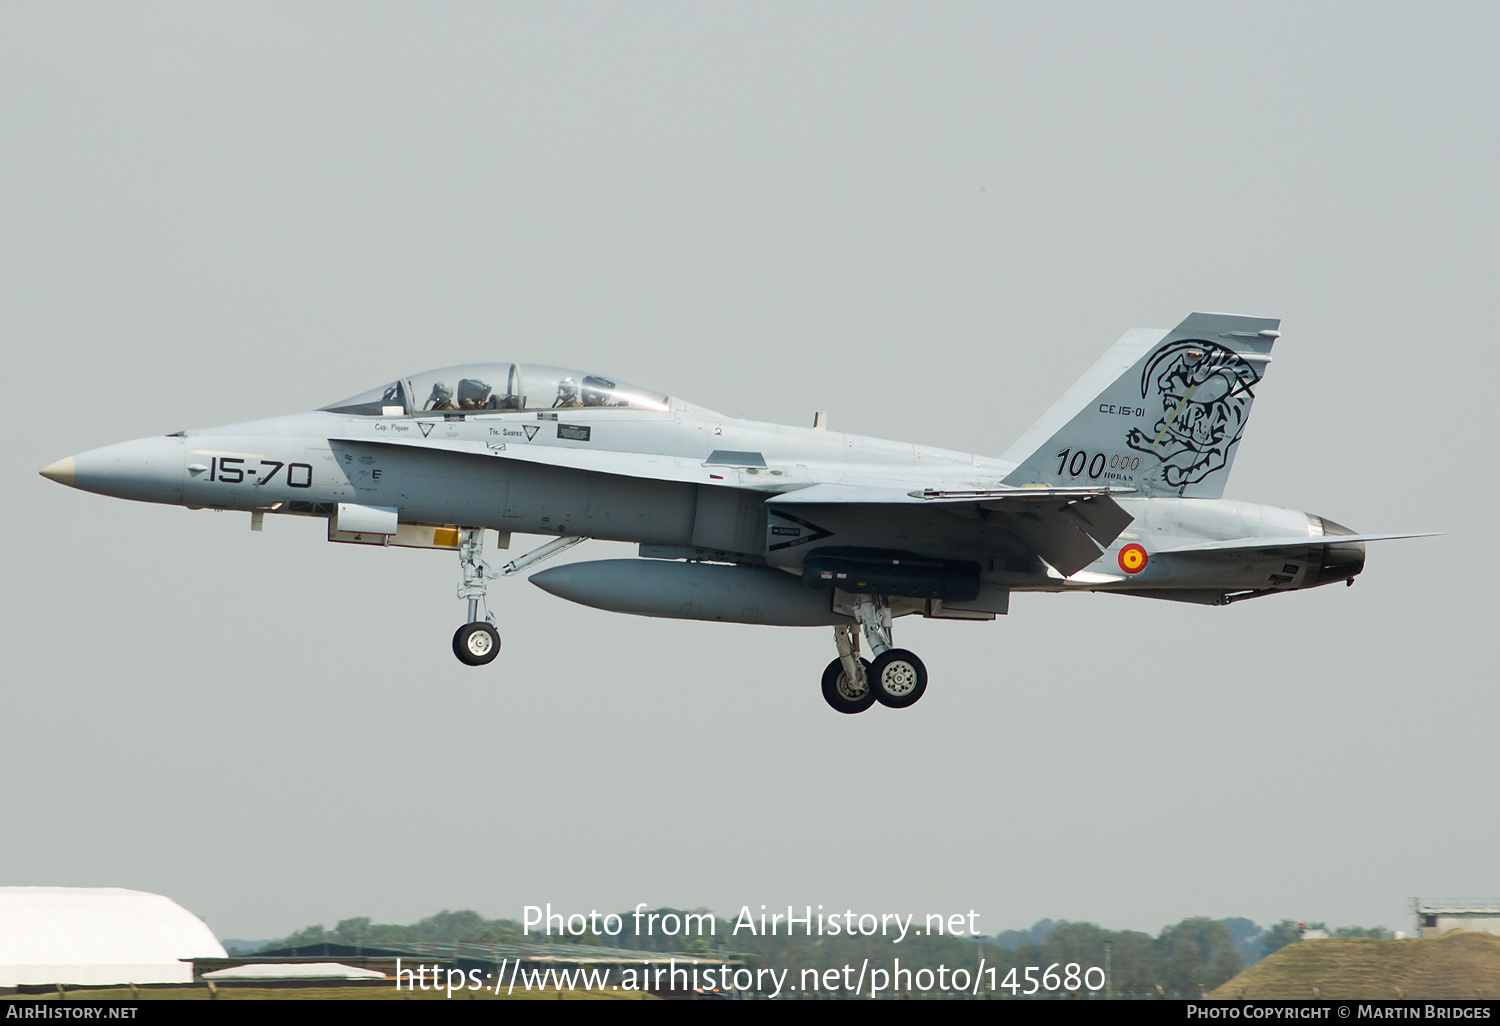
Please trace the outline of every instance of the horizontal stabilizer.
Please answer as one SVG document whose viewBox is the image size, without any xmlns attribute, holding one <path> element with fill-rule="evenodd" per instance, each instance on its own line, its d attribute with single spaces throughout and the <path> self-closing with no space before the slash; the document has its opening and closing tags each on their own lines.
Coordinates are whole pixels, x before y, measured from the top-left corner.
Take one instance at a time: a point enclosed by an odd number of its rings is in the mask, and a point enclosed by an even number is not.
<svg viewBox="0 0 1500 1026">
<path fill-rule="evenodd" d="M 1099 496 L 1068 504 L 1061 512 L 1074 520 L 1079 528 L 1101 546 L 1107 548 L 1132 521 L 1133 517 L 1121 507 L 1106 496 Z"/>
<path fill-rule="evenodd" d="M 1158 555 L 1218 552 L 1241 550 L 1270 550 L 1300 548 L 1322 545 L 1358 543 L 1409 538 L 1440 536 L 1440 532 L 1422 532 L 1358 535 L 1333 535 L 1309 536 L 1298 538 L 1245 538 L 1214 542 L 1197 543 L 1159 550 Z"/>
<path fill-rule="evenodd" d="M 1102 554 L 1102 548 L 1070 518 L 1062 515 L 1039 516 L 1031 512 L 1013 515 L 1002 515 L 999 522 L 1029 550 L 1039 556 L 1066 578 L 1096 561 Z"/>
</svg>

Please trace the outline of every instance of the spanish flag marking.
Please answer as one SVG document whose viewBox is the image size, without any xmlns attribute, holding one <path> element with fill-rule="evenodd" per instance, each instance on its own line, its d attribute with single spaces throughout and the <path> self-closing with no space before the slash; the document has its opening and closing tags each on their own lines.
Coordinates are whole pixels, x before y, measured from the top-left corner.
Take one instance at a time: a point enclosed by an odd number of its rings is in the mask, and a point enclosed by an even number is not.
<svg viewBox="0 0 1500 1026">
<path fill-rule="evenodd" d="M 1147 552 L 1140 544 L 1130 543 L 1121 548 L 1118 557 L 1118 564 L 1122 570 L 1128 574 L 1137 574 L 1146 567 L 1148 560 Z"/>
</svg>

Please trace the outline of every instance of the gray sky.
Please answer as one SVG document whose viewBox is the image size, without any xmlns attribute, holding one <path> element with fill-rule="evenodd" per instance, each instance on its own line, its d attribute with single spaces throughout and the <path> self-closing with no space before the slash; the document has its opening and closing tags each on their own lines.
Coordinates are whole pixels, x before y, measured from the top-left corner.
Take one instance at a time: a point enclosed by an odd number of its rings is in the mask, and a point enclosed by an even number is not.
<svg viewBox="0 0 1500 1026">
<path fill-rule="evenodd" d="M 526 903 L 563 907 L 818 905 L 920 913 L 978 910 L 986 933 L 1052 916 L 1152 931 L 1193 914 L 1409 927 L 1408 896 L 1500 893 L 1494 652 L 1496 467 L 1497 86 L 1495 5 L 499 4 L 7 4 L 0 8 L 0 324 L 16 414 L 1 453 L 2 883 L 128 886 L 172 895 L 223 935 L 261 937 L 360 914 L 403 923 L 447 907 L 517 918 Z M 597 368 L 737 416 L 805 424 L 822 408 L 842 430 L 998 454 L 1128 327 L 1170 327 L 1194 309 L 1283 317 L 1282 335 L 1226 496 L 1313 511 L 1362 531 L 1445 530 L 1445 538 L 1376 544 L 1357 583 L 1214 610 L 1109 596 L 1019 596 L 995 624 L 900 621 L 896 637 L 926 660 L 933 683 L 913 710 L 840 717 L 823 705 L 817 679 L 834 652 L 826 631 L 665 622 L 600 613 L 511 580 L 495 588 L 505 650 L 486 671 L 460 667 L 448 646 L 463 613 L 450 556 L 326 545 L 321 522 L 187 511 L 79 494 L 36 476 L 51 460 L 118 440 L 308 409 L 424 367 L 503 358 Z M 578 559 L 630 553 L 592 542 Z"/>
</svg>

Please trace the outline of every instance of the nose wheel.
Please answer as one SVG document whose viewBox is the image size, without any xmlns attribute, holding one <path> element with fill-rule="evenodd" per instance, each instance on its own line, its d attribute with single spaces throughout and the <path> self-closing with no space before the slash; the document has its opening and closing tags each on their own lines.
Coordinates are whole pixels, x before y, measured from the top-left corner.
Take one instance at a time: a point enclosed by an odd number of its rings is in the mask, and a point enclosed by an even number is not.
<svg viewBox="0 0 1500 1026">
<path fill-rule="evenodd" d="M 467 623 L 458 629 L 453 638 L 453 650 L 458 659 L 467 665 L 478 666 L 487 664 L 495 659 L 501 649 L 501 640 L 495 628 L 488 623 L 482 622 Z"/>
</svg>

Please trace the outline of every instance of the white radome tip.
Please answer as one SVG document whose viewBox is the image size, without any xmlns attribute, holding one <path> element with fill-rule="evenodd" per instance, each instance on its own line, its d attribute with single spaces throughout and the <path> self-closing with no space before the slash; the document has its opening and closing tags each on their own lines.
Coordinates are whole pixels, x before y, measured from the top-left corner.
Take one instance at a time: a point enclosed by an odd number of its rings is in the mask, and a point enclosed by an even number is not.
<svg viewBox="0 0 1500 1026">
<path fill-rule="evenodd" d="M 44 477 L 64 485 L 71 486 L 75 485 L 75 465 L 73 457 L 68 457 L 50 464 L 39 472 Z"/>
</svg>

